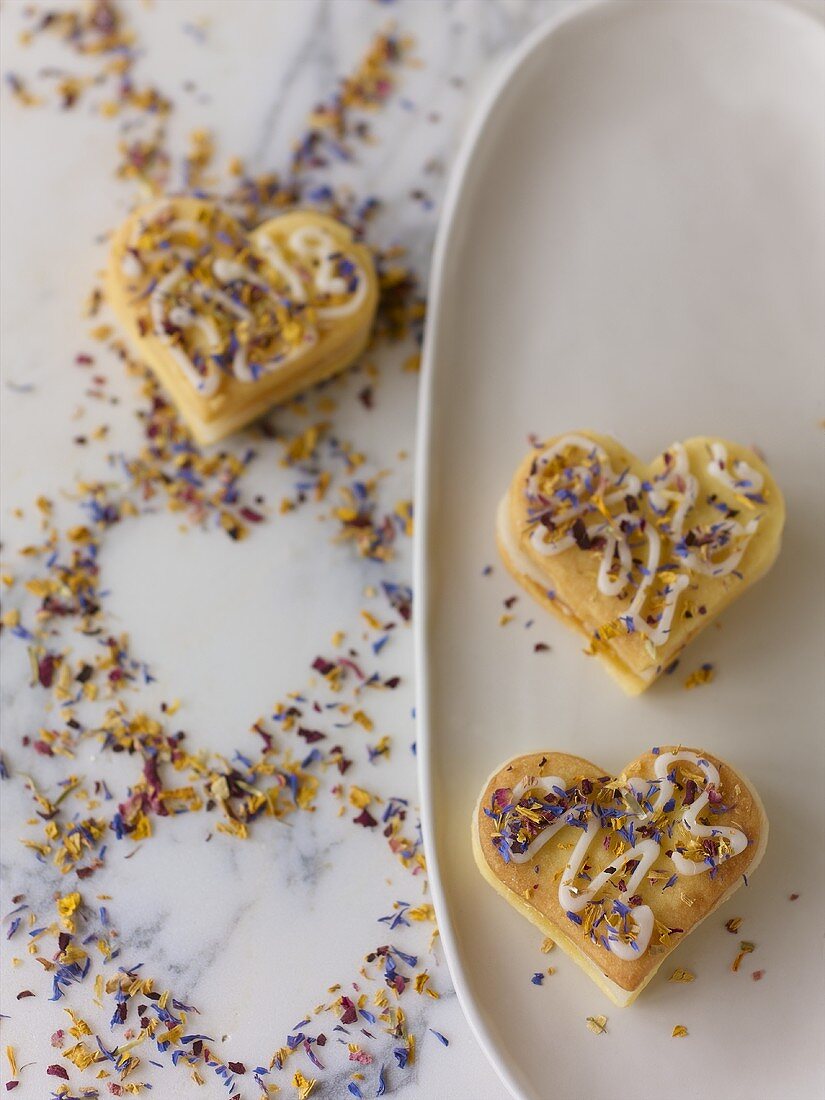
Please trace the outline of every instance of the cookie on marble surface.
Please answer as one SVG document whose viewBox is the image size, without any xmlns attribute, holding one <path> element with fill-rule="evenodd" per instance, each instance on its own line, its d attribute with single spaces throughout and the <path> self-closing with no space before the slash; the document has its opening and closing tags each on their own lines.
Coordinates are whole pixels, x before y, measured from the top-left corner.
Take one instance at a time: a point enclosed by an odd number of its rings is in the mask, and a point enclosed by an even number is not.
<svg viewBox="0 0 825 1100">
<path fill-rule="evenodd" d="M 370 250 L 354 240 L 350 228 L 335 219 L 313 211 L 299 210 L 273 217 L 248 233 L 227 211 L 209 200 L 172 196 L 136 209 L 114 235 L 106 276 L 107 296 L 120 323 L 173 399 L 196 438 L 202 443 L 213 443 L 306 388 L 343 370 L 361 354 L 367 343 L 378 299 L 377 279 Z"/>
</svg>

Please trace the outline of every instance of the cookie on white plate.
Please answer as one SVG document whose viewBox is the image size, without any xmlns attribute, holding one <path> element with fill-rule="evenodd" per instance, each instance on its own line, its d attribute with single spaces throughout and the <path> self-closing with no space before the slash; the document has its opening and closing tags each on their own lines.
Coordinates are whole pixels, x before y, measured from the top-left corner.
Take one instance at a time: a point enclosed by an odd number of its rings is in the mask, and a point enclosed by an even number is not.
<svg viewBox="0 0 825 1100">
<path fill-rule="evenodd" d="M 485 784 L 472 818 L 473 853 L 482 875 L 511 905 L 568 953 L 619 1007 L 631 1004 L 667 958 L 694 928 L 731 896 L 759 864 L 767 844 L 768 821 L 760 799 L 748 781 L 730 765 L 702 749 L 662 746 L 640 756 L 615 777 L 581 757 L 550 751 L 517 757 L 500 767 Z"/>
<path fill-rule="evenodd" d="M 770 569 L 779 552 L 785 513 L 783 496 L 766 465 L 752 450 L 718 438 L 699 437 L 675 444 L 647 465 L 609 437 L 585 431 L 554 438 L 537 446 L 521 463 L 498 510 L 496 531 L 499 551 L 509 572 L 533 597 L 590 640 L 589 652 L 599 658 L 628 694 L 638 694 L 650 686 L 693 638 Z"/>
</svg>

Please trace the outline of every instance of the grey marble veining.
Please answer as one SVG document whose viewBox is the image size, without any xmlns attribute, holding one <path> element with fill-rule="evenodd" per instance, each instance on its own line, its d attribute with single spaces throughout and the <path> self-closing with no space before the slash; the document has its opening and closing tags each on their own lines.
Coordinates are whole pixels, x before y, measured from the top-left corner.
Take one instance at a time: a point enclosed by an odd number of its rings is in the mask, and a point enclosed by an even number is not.
<svg viewBox="0 0 825 1100">
<path fill-rule="evenodd" d="M 359 195 L 377 194 L 385 204 L 373 227 L 376 240 L 405 246 L 424 280 L 450 163 L 480 91 L 501 59 L 536 25 L 566 5 L 566 0 L 406 0 L 384 4 L 363 0 L 160 0 L 151 8 L 130 4 L 144 50 L 138 71 L 170 92 L 177 102 L 171 137 L 179 153 L 194 126 L 214 130 L 222 157 L 238 154 L 253 172 L 283 169 L 308 111 L 355 65 L 374 32 L 389 22 L 415 39 L 420 67 L 403 69 L 397 94 L 371 121 L 377 141 L 333 172 Z M 193 1028 L 226 1039 L 228 1054 L 254 1066 L 271 1055 L 303 1014 L 328 998 L 327 986 L 357 982 L 364 955 L 393 935 L 378 920 L 399 897 L 416 904 L 426 899 L 422 878 L 413 878 L 394 861 L 385 844 L 323 804 L 316 815 L 271 822 L 241 845 L 211 834 L 212 819 L 196 815 L 158 822 L 154 836 L 127 862 L 116 845 L 83 894 L 107 894 L 125 966 L 137 964 L 200 1008 Z M 80 300 L 103 255 L 99 237 L 128 209 L 129 193 L 112 178 L 112 131 L 87 108 L 65 115 L 51 107 L 26 112 L 6 94 L 0 100 L 3 153 L 2 355 L 3 563 L 24 576 L 14 552 L 38 535 L 34 496 L 56 497 L 79 476 L 100 476 L 106 465 L 72 445 L 73 436 L 105 418 L 125 450 L 135 444 L 132 384 L 107 362 L 118 407 L 90 408 L 83 394 L 85 380 L 66 366 L 86 338 Z M 238 568 L 214 538 L 179 534 L 167 513 L 129 535 L 113 537 L 103 564 L 113 620 L 137 639 L 159 678 L 146 699 L 182 697 L 181 724 L 204 743 L 223 752 L 243 744 L 249 724 L 277 698 L 305 682 L 308 664 L 342 625 L 356 636 L 364 586 L 376 583 L 376 569 L 318 538 L 318 514 L 307 512 L 272 526 L 277 548 L 252 539 L 241 557 L 243 575 L 268 576 L 278 597 L 278 624 L 258 606 L 219 621 L 198 607 L 196 634 L 174 641 L 186 614 L 161 609 L 180 596 L 179 560 L 206 601 L 221 571 Z M 68 772 L 66 761 L 33 757 L 20 740 L 57 719 L 30 688 L 25 648 L 4 633 L 1 742 L 11 775 L 2 785 L 2 913 L 20 892 L 43 921 L 53 920 L 52 895 L 69 884 L 17 842 L 32 811 L 24 773 L 49 790 Z M 396 1071 L 386 1035 L 367 1046 L 377 1059 L 365 1072 L 373 1096 L 377 1063 L 387 1062 L 389 1092 L 418 1100 L 501 1097 L 501 1090 L 462 1018 L 440 951 L 428 952 L 429 928 L 420 928 L 403 940 L 429 970 L 438 1001 L 408 991 L 400 1001 L 419 1040 L 415 1064 Z M 86 989 L 55 1005 L 26 955 L 23 930 L 5 946 L 2 976 L 3 1039 L 28 1063 L 14 1097 L 43 1099 L 43 1066 L 56 1059 L 48 1037 L 67 1021 L 62 1003 L 101 1020 Z M 412 450 L 417 381 L 399 370 L 399 352 L 389 349 L 377 410 L 367 418 L 357 399 L 358 384 L 345 380 L 339 388 L 335 431 L 365 447 L 378 467 L 393 466 L 392 501 L 411 495 L 412 462 L 397 463 L 399 449 Z M 361 761 L 348 779 L 410 800 L 410 829 L 416 818 L 411 639 L 407 630 L 386 658 L 387 671 L 403 674 L 402 688 L 380 704 L 382 730 L 394 735 L 392 757 L 373 766 Z M 38 66 L 69 63 L 52 42 L 25 50 L 16 40 L 23 4 L 10 2 L 2 9 L 2 71 L 35 77 Z M 153 1084 L 155 1098 L 226 1095 L 215 1077 L 199 1088 L 183 1073 L 144 1064 L 138 1077 Z M 319 1078 L 317 1097 L 346 1097 L 353 1067 L 331 1042 L 318 1074 L 304 1057 L 294 1067 Z M 87 745 L 70 770 L 104 777 L 120 795 L 135 770 Z M 323 597 L 307 612 L 289 572 L 310 555 Z M 260 475 L 273 498 L 286 476 L 272 459 Z M 411 576 L 408 545 L 391 568 L 395 580 Z M 248 1077 L 237 1082 L 243 1098 L 259 1095 Z M 292 1062 L 277 1083 L 291 1096 Z M 207 678 L 192 653 L 221 671 Z M 28 984 L 38 995 L 18 1002 L 17 991 Z M 450 1037 L 449 1050 L 440 1045 L 428 1028 Z M 191 79 L 197 92 L 180 91 Z"/>
</svg>

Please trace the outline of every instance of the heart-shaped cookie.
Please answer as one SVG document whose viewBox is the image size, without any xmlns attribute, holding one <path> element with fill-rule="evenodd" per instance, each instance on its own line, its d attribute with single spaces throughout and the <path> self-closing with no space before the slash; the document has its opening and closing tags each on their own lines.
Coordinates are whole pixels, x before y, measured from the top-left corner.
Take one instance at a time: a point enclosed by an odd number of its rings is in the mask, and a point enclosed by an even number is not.
<svg viewBox="0 0 825 1100">
<path fill-rule="evenodd" d="M 539 601 L 591 640 L 588 652 L 597 655 L 629 695 L 644 691 L 674 660 L 687 643 L 771 567 L 779 551 L 785 511 L 783 497 L 764 462 L 749 449 L 724 440 L 699 437 L 675 444 L 647 466 L 612 439 L 592 432 L 579 432 L 540 443 L 519 467 L 497 515 L 497 540 L 502 559 L 513 577 Z"/>
<path fill-rule="evenodd" d="M 341 371 L 364 351 L 378 300 L 377 280 L 370 250 L 354 241 L 350 228 L 327 215 L 301 210 L 274 217 L 247 234 L 229 213 L 210 201 L 189 197 L 173 197 L 137 209 L 118 230 L 112 243 L 106 281 L 107 296 L 115 313 L 138 350 L 159 377 L 200 443 L 214 442 L 307 387 Z"/>
<path fill-rule="evenodd" d="M 630 1005 L 668 956 L 696 926 L 728 898 L 760 862 L 767 842 L 769 824 L 759 797 L 746 779 L 729 765 L 703 750 L 661 747 L 642 755 L 614 779 L 585 759 L 563 753 L 539 753 L 515 758 L 494 773 L 483 789 L 473 818 L 473 851 L 480 871 L 495 889 L 564 950 L 592 977 L 618 1006 Z"/>
</svg>

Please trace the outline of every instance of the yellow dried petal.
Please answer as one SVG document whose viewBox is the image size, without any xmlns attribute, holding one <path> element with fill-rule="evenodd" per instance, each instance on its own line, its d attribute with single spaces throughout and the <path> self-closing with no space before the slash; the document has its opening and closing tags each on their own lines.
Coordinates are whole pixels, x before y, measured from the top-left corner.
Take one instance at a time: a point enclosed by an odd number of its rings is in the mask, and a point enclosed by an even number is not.
<svg viewBox="0 0 825 1100">
<path fill-rule="evenodd" d="M 695 975 L 686 969 L 676 968 L 668 980 L 671 982 L 682 983 L 687 983 L 695 980 Z"/>
</svg>

